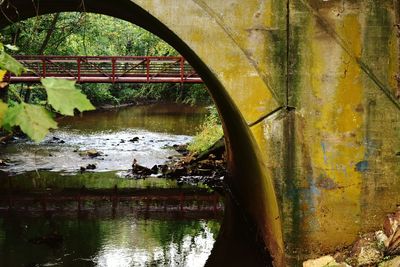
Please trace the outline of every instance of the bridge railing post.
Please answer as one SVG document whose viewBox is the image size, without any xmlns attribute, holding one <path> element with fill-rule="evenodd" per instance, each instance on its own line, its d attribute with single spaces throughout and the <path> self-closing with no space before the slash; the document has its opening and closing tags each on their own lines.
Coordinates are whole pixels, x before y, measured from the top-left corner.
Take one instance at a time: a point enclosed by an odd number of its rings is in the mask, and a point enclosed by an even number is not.
<svg viewBox="0 0 400 267">
<path fill-rule="evenodd" d="M 81 74 L 81 59 L 79 56 L 77 59 L 77 81 L 80 82 Z"/>
<path fill-rule="evenodd" d="M 146 57 L 146 78 L 147 84 L 150 80 L 150 58 L 148 57 Z"/>
<path fill-rule="evenodd" d="M 46 59 L 44 58 L 42 58 L 42 77 L 45 78 L 46 76 Z"/>
<path fill-rule="evenodd" d="M 40 81 L 40 78 L 53 77 L 66 77 L 74 80 L 79 83 L 95 83 L 99 82 L 110 83 L 122 83 L 126 82 L 135 83 L 202 83 L 201 79 L 183 57 L 179 57 L 134 56 L 129 57 L 115 56 L 56 56 L 34 55 L 16 56 L 17 60 L 34 70 L 21 76 L 8 73 L 4 80 L 13 83 L 19 83 L 23 82 L 32 83 Z"/>
<path fill-rule="evenodd" d="M 182 56 L 180 59 L 180 74 L 181 84 L 183 84 L 184 80 L 183 81 L 184 77 L 184 60 L 185 60 Z"/>
<path fill-rule="evenodd" d="M 112 58 L 112 83 L 115 83 L 115 72 L 116 62 L 116 58 Z"/>
</svg>

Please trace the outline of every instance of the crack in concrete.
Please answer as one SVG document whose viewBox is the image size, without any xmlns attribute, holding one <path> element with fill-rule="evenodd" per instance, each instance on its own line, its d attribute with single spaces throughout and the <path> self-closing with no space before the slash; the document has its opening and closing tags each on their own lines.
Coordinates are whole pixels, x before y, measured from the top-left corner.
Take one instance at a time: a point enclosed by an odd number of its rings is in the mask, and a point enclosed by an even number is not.
<svg viewBox="0 0 400 267">
<path fill-rule="evenodd" d="M 286 105 L 285 106 L 281 106 L 266 114 L 260 117 L 256 120 L 253 122 L 248 124 L 248 127 L 252 127 L 258 124 L 264 120 L 267 119 L 277 113 L 282 110 L 290 111 L 295 110 L 295 107 L 290 106 Z"/>
</svg>

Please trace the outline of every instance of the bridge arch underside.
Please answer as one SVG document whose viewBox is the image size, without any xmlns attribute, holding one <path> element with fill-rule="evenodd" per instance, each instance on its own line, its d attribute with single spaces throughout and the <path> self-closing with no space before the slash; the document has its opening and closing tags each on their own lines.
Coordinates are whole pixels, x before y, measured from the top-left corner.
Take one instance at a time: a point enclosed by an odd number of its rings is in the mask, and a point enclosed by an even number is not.
<svg viewBox="0 0 400 267">
<path fill-rule="evenodd" d="M 394 77 L 400 73 L 399 52 L 400 42 L 393 24 L 400 24 L 398 1 L 389 0 L 331 1 L 301 0 L 279 1 L 238 0 L 220 1 L 195 0 L 187 1 L 135 0 L 58 0 L 5 0 L 1 6 L 0 26 L 40 14 L 64 11 L 85 11 L 109 15 L 132 22 L 152 32 L 167 41 L 187 59 L 207 85 L 223 119 L 231 175 L 227 180 L 232 197 L 227 197 L 228 207 L 222 228 L 208 264 L 218 266 L 265 266 L 271 255 L 275 266 L 299 266 L 303 260 L 332 252 L 349 245 L 362 233 L 380 229 L 386 213 L 394 211 L 400 200 L 400 105 L 395 96 L 400 94 L 400 86 Z"/>
<path fill-rule="evenodd" d="M 276 254 L 275 258 L 282 257 L 282 244 L 279 220 L 270 225 L 271 219 L 279 217 L 275 196 L 265 193 L 269 191 L 273 193 L 273 185 L 263 174 L 256 145 L 249 128 L 248 123 L 256 120 L 268 111 L 263 108 L 265 101 L 275 103 L 268 91 L 261 87 L 258 92 L 244 93 L 246 81 L 239 81 L 242 87 L 233 96 L 234 88 L 229 91 L 230 83 L 235 83 L 236 68 L 241 66 L 236 64 L 237 56 L 229 51 L 223 52 L 224 47 L 230 47 L 230 43 L 217 47 L 222 36 L 211 32 L 207 30 L 209 21 L 205 26 L 202 21 L 203 12 L 198 12 L 203 8 L 192 3 L 189 7 L 183 1 L 177 5 L 154 1 L 130 1 L 126 0 L 106 1 L 79 1 L 72 0 L 63 1 L 41 0 L 39 1 L 5 1 L 2 6 L 3 15 L 0 19 L 0 27 L 4 27 L 18 21 L 40 15 L 58 12 L 89 12 L 107 15 L 131 22 L 157 35 L 166 41 L 182 54 L 194 68 L 207 86 L 222 118 L 228 154 L 228 166 L 231 174 L 228 178 L 230 196 L 226 197 L 226 213 L 220 233 L 212 254 L 207 263 L 210 266 L 267 266 L 272 264 L 272 254 Z M 252 103 L 246 103 L 246 110 L 241 110 L 238 105 L 245 103 L 240 97 L 246 98 L 251 97 L 261 103 L 254 113 Z M 219 66 L 214 67 L 206 61 L 212 57 L 214 62 L 219 61 Z M 221 75 L 229 75 L 229 79 L 223 78 Z M 247 198 L 246 195 L 253 195 L 258 197 Z M 260 78 L 256 83 L 264 84 Z M 239 99 L 240 104 L 235 102 L 234 98 Z"/>
</svg>

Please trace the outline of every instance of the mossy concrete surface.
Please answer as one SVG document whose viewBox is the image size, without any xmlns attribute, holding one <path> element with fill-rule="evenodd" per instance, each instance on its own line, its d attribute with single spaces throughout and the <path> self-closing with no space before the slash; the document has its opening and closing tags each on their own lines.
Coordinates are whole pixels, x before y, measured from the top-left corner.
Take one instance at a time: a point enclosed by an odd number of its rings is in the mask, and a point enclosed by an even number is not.
<svg viewBox="0 0 400 267">
<path fill-rule="evenodd" d="M 227 178 L 230 198 L 236 209 L 231 219 L 245 216 L 245 225 L 234 223 L 222 228 L 221 235 L 240 235 L 243 229 L 250 227 L 272 257 L 276 266 L 299 266 L 304 260 L 326 254 L 355 241 L 359 233 L 375 230 L 381 220 L 376 219 L 393 210 L 400 201 L 400 127 L 400 106 L 395 94 L 397 90 L 395 76 L 399 73 L 398 48 L 395 1 L 347 0 L 271 0 L 267 1 L 155 0 L 87 0 L 83 6 L 81 0 L 41 0 L 39 6 L 30 0 L 11 0 L 3 2 L 2 9 L 7 17 L 0 17 L 0 26 L 8 25 L 10 21 L 56 11 L 87 11 L 107 14 L 133 22 L 164 38 L 189 60 L 206 83 L 223 119 L 231 176 Z"/>
</svg>

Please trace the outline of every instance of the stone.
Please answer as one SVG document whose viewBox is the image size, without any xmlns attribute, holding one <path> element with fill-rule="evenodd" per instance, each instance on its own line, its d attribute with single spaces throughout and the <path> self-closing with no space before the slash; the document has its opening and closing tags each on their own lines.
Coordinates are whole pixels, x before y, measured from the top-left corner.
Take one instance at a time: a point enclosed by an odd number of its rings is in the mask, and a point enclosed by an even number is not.
<svg viewBox="0 0 400 267">
<path fill-rule="evenodd" d="M 387 243 L 388 238 L 382 230 L 380 230 L 375 232 L 375 237 L 377 241 L 379 246 L 385 246 L 386 241 Z"/>
<path fill-rule="evenodd" d="M 141 177 L 150 175 L 152 174 L 152 170 L 146 167 L 142 166 L 138 164 L 136 159 L 133 159 L 132 168 L 132 173 Z"/>
<path fill-rule="evenodd" d="M 386 261 L 381 262 L 378 266 L 381 267 L 399 267 L 400 265 L 400 256 L 398 256 L 394 258 Z"/>
<path fill-rule="evenodd" d="M 353 259 L 357 266 L 362 266 L 375 265 L 380 262 L 381 262 L 384 256 L 384 247 L 379 245 L 381 243 L 377 239 L 376 233 L 370 233 L 361 237 L 353 246 L 351 250 L 351 258 Z"/>
<path fill-rule="evenodd" d="M 381 261 L 383 257 L 383 253 L 380 250 L 373 246 L 367 246 L 362 248 L 361 247 L 360 253 L 358 256 L 357 261 L 359 266 L 363 266 L 375 264 Z"/>
<path fill-rule="evenodd" d="M 128 141 L 130 142 L 138 142 L 139 141 L 139 137 L 133 137 L 133 138 Z"/>
<path fill-rule="evenodd" d="M 159 169 L 157 165 L 155 165 L 151 168 L 152 174 L 158 174 Z"/>
<path fill-rule="evenodd" d="M 96 169 L 96 165 L 94 164 L 88 164 L 86 167 L 87 170 L 92 170 Z"/>
<path fill-rule="evenodd" d="M 179 144 L 174 144 L 173 146 L 174 150 L 181 154 L 188 154 L 187 144 L 177 145 Z"/>
<path fill-rule="evenodd" d="M 311 259 L 304 262 L 303 263 L 303 267 L 349 267 L 351 266 L 345 263 L 338 263 L 331 255 L 327 255 L 316 259 Z"/>
<path fill-rule="evenodd" d="M 57 137 L 52 137 L 52 142 L 60 143 L 61 144 L 65 143 L 65 141 Z"/>
<path fill-rule="evenodd" d="M 90 149 L 86 151 L 86 155 L 87 155 L 92 158 L 93 158 L 97 157 L 101 155 L 101 153 L 95 149 Z"/>
<path fill-rule="evenodd" d="M 387 215 L 384 222 L 383 226 L 384 230 L 384 234 L 388 237 L 387 238 L 384 243 L 386 248 L 386 254 L 391 255 L 395 255 L 400 253 L 400 208 L 398 208 L 398 210 L 394 213 Z"/>
</svg>

